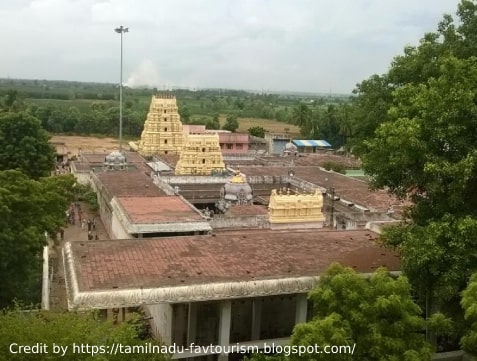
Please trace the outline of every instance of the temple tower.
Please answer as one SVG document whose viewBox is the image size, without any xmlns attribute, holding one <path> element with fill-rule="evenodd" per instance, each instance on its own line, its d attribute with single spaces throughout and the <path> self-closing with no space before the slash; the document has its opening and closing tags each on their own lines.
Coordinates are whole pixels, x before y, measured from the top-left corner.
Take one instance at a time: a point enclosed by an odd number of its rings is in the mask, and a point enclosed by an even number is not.
<svg viewBox="0 0 477 361">
<path fill-rule="evenodd" d="M 183 148 L 180 153 L 180 157 L 175 169 L 175 175 L 210 175 L 214 172 L 220 172 L 225 170 L 225 164 L 224 164 L 217 134 L 202 134 L 198 135 L 190 134 L 185 137 Z"/>
<path fill-rule="evenodd" d="M 167 95 L 156 95 L 152 97 L 149 111 L 144 125 L 144 129 L 141 135 L 141 139 L 138 146 L 138 150 L 140 154 L 147 157 L 156 154 L 177 154 L 181 151 L 183 143 L 183 131 L 177 104 L 175 96 Z"/>
</svg>

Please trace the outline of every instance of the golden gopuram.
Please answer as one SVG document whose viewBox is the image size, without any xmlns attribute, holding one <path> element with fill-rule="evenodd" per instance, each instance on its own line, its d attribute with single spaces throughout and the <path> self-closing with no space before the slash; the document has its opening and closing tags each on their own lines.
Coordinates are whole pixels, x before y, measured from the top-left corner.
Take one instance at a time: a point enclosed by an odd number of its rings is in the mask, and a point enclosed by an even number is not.
<svg viewBox="0 0 477 361">
<path fill-rule="evenodd" d="M 293 228 L 293 225 L 300 224 L 300 227 L 307 223 L 310 228 L 322 228 L 325 219 L 322 212 L 323 202 L 323 196 L 320 190 L 315 190 L 314 194 L 290 194 L 290 191 L 283 192 L 277 192 L 276 190 L 272 190 L 269 205 L 269 221 L 272 228 Z M 287 223 L 290 227 L 286 227 Z"/>
<path fill-rule="evenodd" d="M 184 135 L 183 134 L 183 128 L 178 111 L 177 102 L 175 96 L 167 95 L 157 95 L 153 96 L 141 136 L 138 146 L 138 152 L 143 156 L 149 157 L 155 154 L 179 154 L 182 148 Z"/>
<path fill-rule="evenodd" d="M 220 172 L 225 170 L 225 166 L 220 148 L 218 134 L 191 134 L 186 136 L 185 137 L 184 144 L 180 153 L 180 157 L 175 169 L 175 175 L 210 175 L 214 172 Z"/>
</svg>

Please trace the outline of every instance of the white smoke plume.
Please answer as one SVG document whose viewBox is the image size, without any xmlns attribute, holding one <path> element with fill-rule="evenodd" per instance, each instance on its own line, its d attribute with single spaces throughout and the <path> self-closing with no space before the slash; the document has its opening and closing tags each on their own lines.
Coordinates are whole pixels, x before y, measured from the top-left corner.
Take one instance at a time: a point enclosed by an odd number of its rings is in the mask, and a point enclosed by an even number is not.
<svg viewBox="0 0 477 361">
<path fill-rule="evenodd" d="M 141 62 L 132 72 L 125 83 L 125 85 L 132 88 L 143 87 L 151 87 L 151 88 L 159 86 L 159 76 L 155 63 L 150 59 L 143 59 Z"/>
</svg>

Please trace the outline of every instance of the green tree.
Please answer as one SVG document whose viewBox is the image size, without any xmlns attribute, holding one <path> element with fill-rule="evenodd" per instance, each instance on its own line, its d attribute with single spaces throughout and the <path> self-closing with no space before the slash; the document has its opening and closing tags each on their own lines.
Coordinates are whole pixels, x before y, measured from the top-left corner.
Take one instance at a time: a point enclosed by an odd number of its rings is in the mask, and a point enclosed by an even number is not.
<svg viewBox="0 0 477 361">
<path fill-rule="evenodd" d="M 45 231 L 54 238 L 65 222 L 65 211 L 73 198 L 73 185 L 75 181 L 72 175 L 44 178 L 38 181 L 30 179 L 23 173 L 15 170 L 0 171 L 0 273 L 2 277 L 0 284 L 0 307 L 5 306 L 15 298 L 21 299 L 29 302 L 37 302 L 40 279 L 42 247 L 46 244 Z"/>
<path fill-rule="evenodd" d="M 250 135 L 262 138 L 266 137 L 265 136 L 265 130 L 263 127 L 259 126 L 255 126 L 248 129 L 248 132 Z"/>
<path fill-rule="evenodd" d="M 387 120 L 387 113 L 392 103 L 392 92 L 393 88 L 389 83 L 386 76 L 373 75 L 368 79 L 363 81 L 357 85 L 353 92 L 356 96 L 353 101 L 351 128 L 352 137 L 350 137 L 348 146 L 356 153 L 360 154 L 362 151 L 362 145 L 363 141 L 373 136 L 378 125 Z"/>
<path fill-rule="evenodd" d="M 300 103 L 297 107 L 293 108 L 292 113 L 292 117 L 293 123 L 301 128 L 305 129 L 309 128 L 309 126 L 311 122 L 313 117 L 312 115 L 312 111 L 306 104 L 302 103 Z"/>
<path fill-rule="evenodd" d="M 475 101 L 477 94 L 477 58 L 460 59 L 450 56 L 440 60 L 440 75 L 436 78 L 432 78 L 425 84 L 409 84 L 400 88 L 394 94 L 396 105 L 389 110 L 390 120 L 383 123 L 378 127 L 374 138 L 366 142 L 366 153 L 362 155 L 364 168 L 372 177 L 372 184 L 378 188 L 386 188 L 400 197 L 409 196 L 416 205 L 413 212 L 413 220 L 420 223 L 440 218 L 446 213 L 477 215 L 477 198 L 473 196 L 477 185 L 477 105 Z"/>
<path fill-rule="evenodd" d="M 422 310 L 412 301 L 410 285 L 404 275 L 393 279 L 385 269 L 378 269 L 368 280 L 360 276 L 353 270 L 334 263 L 321 278 L 319 284 L 309 295 L 314 307 L 314 319 L 307 323 L 297 325 L 293 332 L 291 345 L 355 345 L 353 354 L 312 354 L 299 357 L 291 356 L 291 360 L 365 360 L 369 361 L 396 360 L 430 360 L 430 345 L 426 342 L 422 333 L 426 323 L 420 315 Z"/>
<path fill-rule="evenodd" d="M 17 90 L 11 89 L 9 89 L 3 99 L 0 99 L 0 113 L 3 111 L 7 112 L 14 111 L 14 112 L 19 111 L 25 108 L 25 105 L 19 94 Z"/>
<path fill-rule="evenodd" d="M 459 303 L 461 292 L 466 286 L 469 278 L 473 272 L 477 272 L 477 250 L 475 246 L 477 239 L 477 222 L 474 218 L 469 216 L 463 217 L 446 214 L 443 218 L 423 226 L 412 223 L 406 226 L 391 228 L 387 229 L 385 241 L 387 245 L 395 248 L 401 256 L 402 268 L 414 287 L 414 292 L 419 302 L 424 307 L 426 319 L 439 312 L 449 315 L 455 322 L 454 334 L 448 337 L 448 343 L 457 344 L 464 326 L 461 321 L 463 316 Z"/>
<path fill-rule="evenodd" d="M 461 301 L 462 306 L 465 310 L 465 317 L 466 321 L 470 324 L 470 328 L 467 332 L 462 339 L 462 345 L 464 350 L 477 357 L 477 288 L 477 273 L 473 274 L 467 287 L 463 293 L 462 302 Z"/>
<path fill-rule="evenodd" d="M 191 123 L 190 122 L 191 113 L 189 108 L 186 106 L 183 106 L 179 107 L 179 112 L 182 123 L 187 124 Z"/>
<path fill-rule="evenodd" d="M 95 313 L 58 313 L 43 311 L 23 311 L 17 309 L 4 313 L 0 313 L 0 361 L 57 360 L 91 361 L 96 360 L 112 361 L 117 360 L 167 360 L 170 356 L 159 353 L 138 352 L 133 354 L 124 352 L 124 347 L 139 345 L 143 345 L 147 342 L 158 345 L 154 340 L 140 340 L 139 331 L 135 322 L 126 322 L 116 325 L 100 320 Z M 10 352 L 10 344 L 13 351 L 18 351 L 18 345 L 34 345 L 38 343 L 45 345 L 44 352 L 36 354 L 32 353 L 18 353 L 14 354 Z M 65 353 L 53 353 L 53 344 L 64 347 Z M 123 352 L 115 353 L 114 344 L 123 346 Z M 79 346 L 83 345 L 82 353 L 73 349 L 74 345 Z M 90 346 L 88 351 L 86 345 Z M 134 321 L 139 317 L 135 316 Z"/>
<path fill-rule="evenodd" d="M 388 230 L 385 238 L 387 244 L 397 249 L 402 256 L 403 267 L 426 310 L 427 316 L 440 310 L 451 316 L 456 325 L 457 334 L 462 332 L 462 311 L 456 306 L 470 274 L 477 271 L 477 259 L 474 236 L 476 230 L 477 202 L 475 191 L 477 184 L 477 87 L 477 53 L 475 49 L 477 28 L 477 6 L 474 1 L 463 0 L 458 6 L 459 26 L 455 25 L 451 16 L 446 15 L 439 25 L 437 33 L 426 34 L 418 47 L 407 47 L 403 55 L 395 58 L 390 70 L 382 79 L 382 87 L 389 97 L 383 104 L 381 117 L 372 117 L 376 120 L 373 134 L 368 132 L 361 154 L 365 171 L 369 174 L 374 187 L 383 188 L 402 198 L 410 199 L 413 205 L 407 214 L 410 220 L 398 228 Z M 373 99 L 364 94 L 361 100 L 368 104 Z M 366 107 L 360 107 L 358 103 L 354 111 L 365 111 Z"/>
<path fill-rule="evenodd" d="M 214 130 L 220 129 L 219 114 L 217 113 L 216 112 L 213 116 L 212 120 L 207 121 L 206 124 L 206 129 L 216 129 Z"/>
<path fill-rule="evenodd" d="M 25 112 L 14 113 L 10 112 L 0 114 L 0 143 L 2 146 L 0 149 L 0 170 L 13 169 L 19 169 L 29 176 L 35 179 L 44 176 L 48 176 L 53 168 L 55 159 L 55 153 L 53 148 L 49 143 L 49 137 L 45 130 L 41 128 L 40 121 Z"/>
<path fill-rule="evenodd" d="M 234 132 L 238 129 L 239 125 L 238 121 L 237 116 L 233 114 L 228 114 L 230 115 L 227 115 L 225 124 L 223 125 L 222 129 Z"/>
</svg>

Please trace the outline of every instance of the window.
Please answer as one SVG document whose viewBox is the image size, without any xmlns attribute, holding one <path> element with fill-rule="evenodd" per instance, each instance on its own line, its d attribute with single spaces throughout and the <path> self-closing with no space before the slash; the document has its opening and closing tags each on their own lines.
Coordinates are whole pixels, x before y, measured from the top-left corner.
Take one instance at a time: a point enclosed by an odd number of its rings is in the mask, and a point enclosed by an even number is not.
<svg viewBox="0 0 477 361">
<path fill-rule="evenodd" d="M 241 150 L 243 149 L 243 144 L 236 144 L 236 149 Z"/>
<path fill-rule="evenodd" d="M 233 144 L 226 144 L 227 149 L 230 149 L 228 150 L 233 149 Z"/>
<path fill-rule="evenodd" d="M 164 130 L 166 133 L 168 128 L 166 127 L 165 127 Z"/>
<path fill-rule="evenodd" d="M 164 109 L 164 113 L 167 113 L 167 111 L 168 110 Z"/>
<path fill-rule="evenodd" d="M 202 159 L 202 164 L 205 164 L 205 159 Z"/>
<path fill-rule="evenodd" d="M 207 148 L 202 148 L 202 152 L 205 152 L 205 149 Z"/>
<path fill-rule="evenodd" d="M 166 138 L 164 141 L 164 144 L 167 144 L 168 140 Z"/>
</svg>

